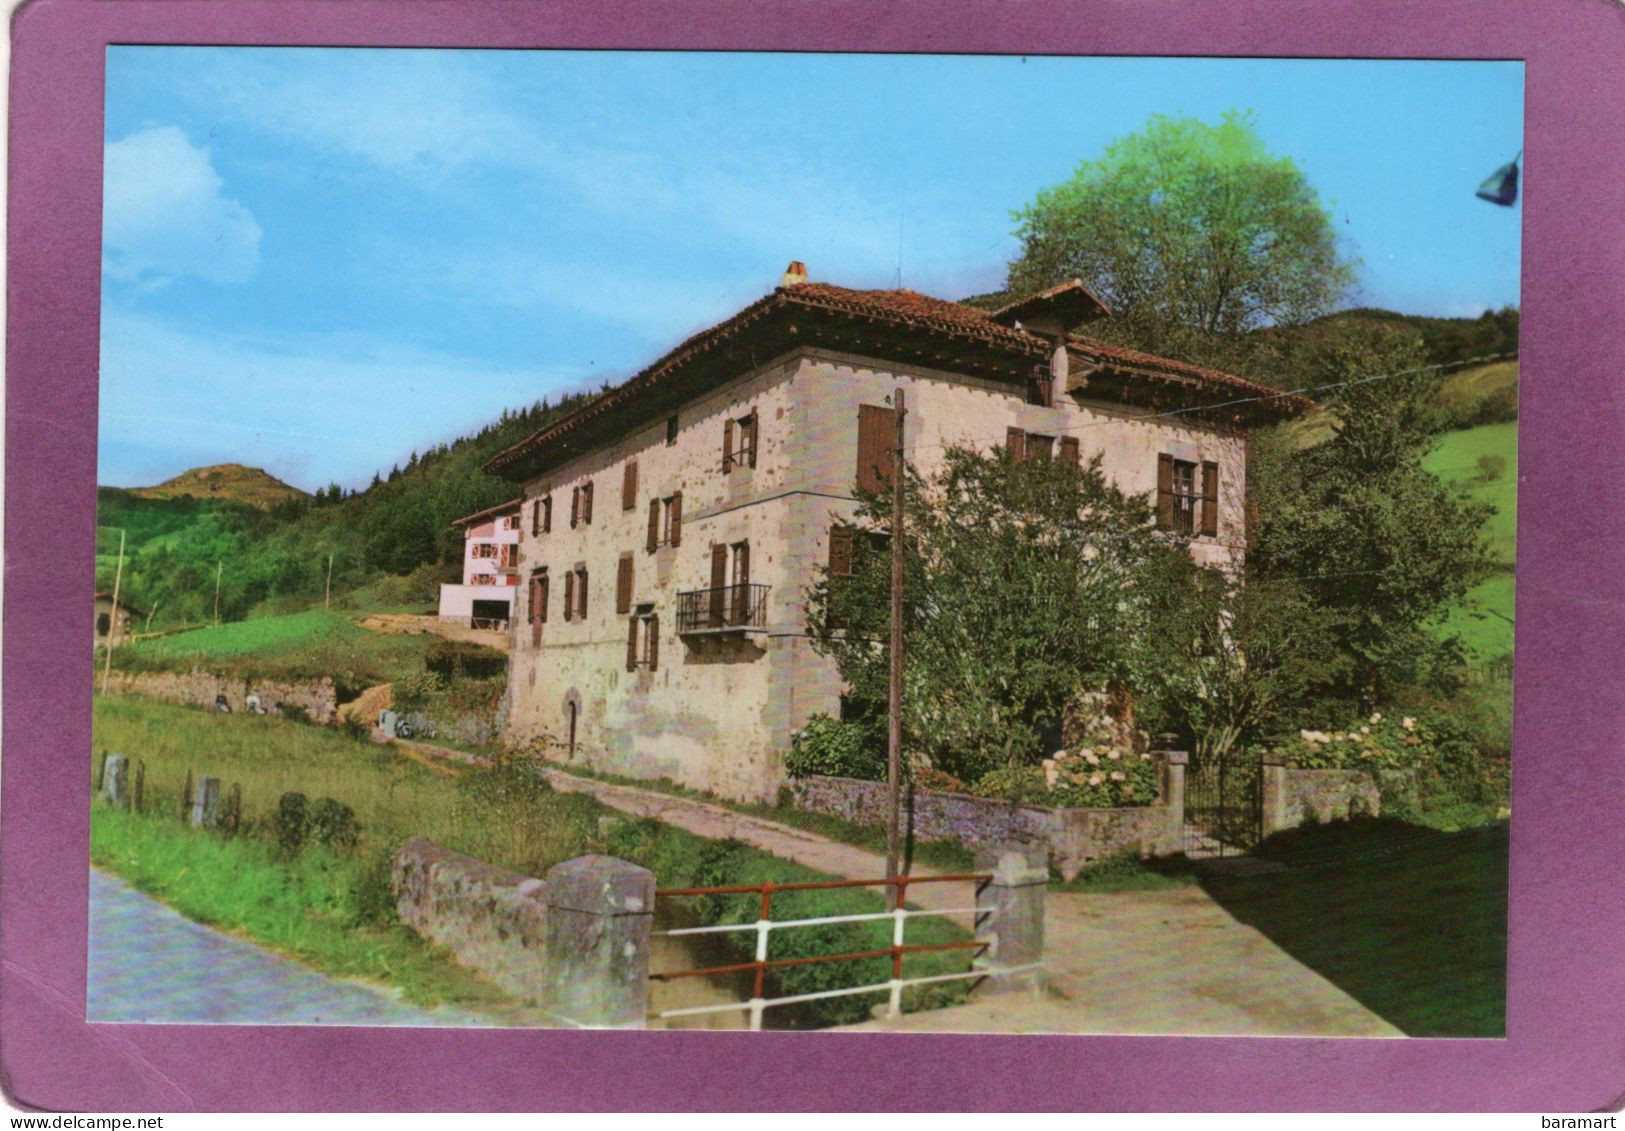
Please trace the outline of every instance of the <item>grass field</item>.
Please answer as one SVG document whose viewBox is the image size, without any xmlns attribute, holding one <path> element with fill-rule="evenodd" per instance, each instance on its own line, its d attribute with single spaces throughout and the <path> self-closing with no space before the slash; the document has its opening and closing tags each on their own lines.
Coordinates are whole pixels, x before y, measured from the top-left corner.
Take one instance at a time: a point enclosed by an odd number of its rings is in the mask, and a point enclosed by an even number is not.
<svg viewBox="0 0 1625 1131">
<path fill-rule="evenodd" d="M 1202 884 L 1226 909 L 1412 1037 L 1497 1037 L 1505 1035 L 1508 847 L 1507 822 L 1451 833 L 1422 829 L 1389 819 L 1371 819 L 1298 829 L 1272 837 L 1261 846 L 1258 854 L 1291 865 L 1287 873 L 1209 877 Z"/>
<path fill-rule="evenodd" d="M 1516 557 L 1516 495 L 1518 476 L 1517 423 L 1513 421 L 1446 433 L 1424 463 L 1429 470 L 1473 499 L 1491 504 L 1496 510 L 1483 529 L 1499 571 L 1469 591 L 1464 608 L 1452 614 L 1444 624 L 1444 631 L 1459 634 L 1472 652 L 1483 660 L 1511 654 L 1513 646 L 1514 590 L 1513 568 Z M 1491 480 L 1480 474 L 1478 462 L 1482 456 L 1505 461 L 1502 470 Z"/>
<path fill-rule="evenodd" d="M 301 613 L 232 622 L 137 642 L 114 651 L 114 666 L 135 669 L 163 668 L 181 670 L 194 666 L 229 675 L 307 678 L 330 676 L 341 686 L 341 694 L 422 672 L 425 638 L 375 633 L 357 626 L 348 616 L 312 609 Z"/>
</svg>

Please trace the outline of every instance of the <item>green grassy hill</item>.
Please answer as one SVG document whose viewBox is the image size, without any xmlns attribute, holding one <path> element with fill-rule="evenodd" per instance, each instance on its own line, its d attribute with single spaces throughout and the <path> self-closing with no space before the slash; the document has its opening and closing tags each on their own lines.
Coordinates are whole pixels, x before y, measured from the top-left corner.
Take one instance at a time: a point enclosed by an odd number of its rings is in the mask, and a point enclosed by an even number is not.
<svg viewBox="0 0 1625 1131">
<path fill-rule="evenodd" d="M 1518 479 L 1517 422 L 1513 421 L 1447 432 L 1425 462 L 1428 469 L 1472 498 L 1492 504 L 1496 509 L 1484 528 L 1498 571 L 1468 592 L 1465 608 L 1452 614 L 1443 625 L 1444 631 L 1460 635 L 1474 655 L 1484 661 L 1511 654 L 1513 647 L 1514 587 L 1513 569 L 1516 557 L 1516 488 Z"/>
</svg>

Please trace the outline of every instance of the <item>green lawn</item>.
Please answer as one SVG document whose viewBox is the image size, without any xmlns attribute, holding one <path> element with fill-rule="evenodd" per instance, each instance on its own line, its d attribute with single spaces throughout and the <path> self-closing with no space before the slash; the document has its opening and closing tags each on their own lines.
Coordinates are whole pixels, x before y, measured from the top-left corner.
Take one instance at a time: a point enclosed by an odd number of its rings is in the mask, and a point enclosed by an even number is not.
<svg viewBox="0 0 1625 1131">
<path fill-rule="evenodd" d="M 130 644 L 115 651 L 114 663 L 116 667 L 139 669 L 163 668 L 181 670 L 194 666 L 225 674 L 293 678 L 332 677 L 346 689 L 356 691 L 366 686 L 422 672 L 426 637 L 376 633 L 358 626 L 347 616 L 318 609 L 283 616 L 263 617 L 192 630 Z"/>
<path fill-rule="evenodd" d="M 1505 1035 L 1508 850 L 1507 821 L 1447 834 L 1388 819 L 1372 819 L 1297 829 L 1268 839 L 1257 854 L 1289 864 L 1286 873 L 1208 877 L 1203 885 L 1224 908 L 1412 1037 L 1497 1037 Z"/>
<path fill-rule="evenodd" d="M 1444 622 L 1443 631 L 1459 635 L 1472 653 L 1483 660 L 1509 655 L 1513 650 L 1514 580 L 1512 571 L 1516 555 L 1517 423 L 1513 421 L 1446 433 L 1424 463 L 1430 471 L 1463 490 L 1469 497 L 1496 507 L 1484 530 L 1499 571 L 1469 591 L 1463 605 Z M 1502 471 L 1493 479 L 1484 479 L 1477 464 L 1482 456 L 1498 457 L 1506 462 Z"/>
</svg>

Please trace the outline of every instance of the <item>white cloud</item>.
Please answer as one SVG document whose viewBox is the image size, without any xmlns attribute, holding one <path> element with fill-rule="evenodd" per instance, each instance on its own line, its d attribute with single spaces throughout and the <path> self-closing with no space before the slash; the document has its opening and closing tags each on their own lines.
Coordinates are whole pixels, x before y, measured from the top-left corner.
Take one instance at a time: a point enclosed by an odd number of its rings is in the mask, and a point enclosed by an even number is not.
<svg viewBox="0 0 1625 1131">
<path fill-rule="evenodd" d="M 103 268 L 111 278 L 157 286 L 177 276 L 195 275 L 214 282 L 233 283 L 247 281 L 258 269 L 261 229 L 246 207 L 222 194 L 223 183 L 211 164 L 209 150 L 193 145 L 179 128 L 169 126 L 141 130 L 106 146 L 104 164 Z"/>
</svg>

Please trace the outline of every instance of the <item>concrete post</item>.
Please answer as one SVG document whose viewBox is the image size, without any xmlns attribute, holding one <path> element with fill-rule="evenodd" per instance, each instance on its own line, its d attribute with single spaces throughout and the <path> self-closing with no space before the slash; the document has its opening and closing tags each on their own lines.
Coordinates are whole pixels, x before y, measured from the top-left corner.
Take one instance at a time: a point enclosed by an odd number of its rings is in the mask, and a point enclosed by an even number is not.
<svg viewBox="0 0 1625 1131">
<path fill-rule="evenodd" d="M 1167 842 L 1159 847 L 1159 851 L 1171 853 L 1181 851 L 1184 846 L 1184 830 L 1186 819 L 1186 775 L 1189 756 L 1187 751 L 1167 750 L 1160 752 L 1162 779 L 1162 797 L 1167 813 Z"/>
<path fill-rule="evenodd" d="M 126 755 L 118 754 L 111 754 L 105 759 L 102 782 L 102 794 L 105 800 L 111 804 L 120 807 L 127 806 L 129 799 L 129 761 Z"/>
<path fill-rule="evenodd" d="M 220 803 L 220 778 L 205 776 L 197 779 L 194 790 L 189 820 L 190 825 L 197 827 L 212 827 L 218 822 Z"/>
<path fill-rule="evenodd" d="M 647 1024 L 649 963 L 655 887 L 654 874 L 636 865 L 604 855 L 586 855 L 556 865 L 546 873 L 546 915 L 545 938 L 546 980 L 544 1006 L 559 1018 L 581 1027 L 642 1028 Z"/>
<path fill-rule="evenodd" d="M 977 851 L 975 858 L 975 872 L 992 874 L 992 880 L 980 888 L 977 895 L 976 941 L 986 944 L 975 964 L 991 975 L 977 984 L 977 992 L 985 994 L 1037 989 L 1044 985 L 1044 971 L 1040 968 L 1007 975 L 1000 972 L 1030 966 L 1043 962 L 1044 938 L 1044 905 L 1048 874 L 1046 849 L 1021 845 L 991 845 Z"/>
<path fill-rule="evenodd" d="M 1267 837 L 1274 832 L 1288 827 L 1286 776 L 1287 767 L 1277 754 L 1270 752 L 1263 756 L 1261 768 L 1261 837 Z"/>
</svg>

